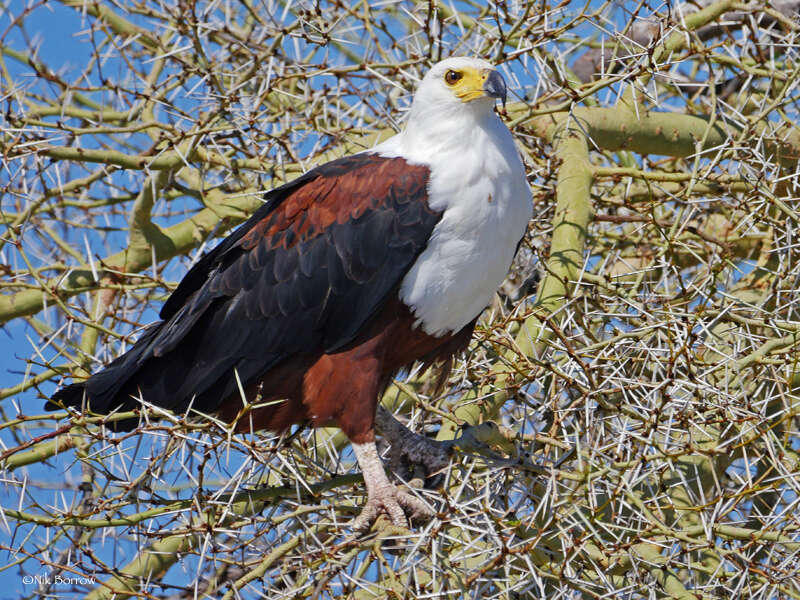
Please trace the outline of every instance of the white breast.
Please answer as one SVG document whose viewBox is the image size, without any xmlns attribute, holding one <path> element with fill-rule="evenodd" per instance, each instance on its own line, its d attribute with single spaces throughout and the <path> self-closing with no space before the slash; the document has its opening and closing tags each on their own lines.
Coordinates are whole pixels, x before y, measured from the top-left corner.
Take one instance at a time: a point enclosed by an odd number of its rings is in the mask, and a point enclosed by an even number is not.
<svg viewBox="0 0 800 600">
<path fill-rule="evenodd" d="M 483 311 L 506 276 L 519 241 L 524 234 L 532 211 L 532 200 L 522 164 L 509 131 L 495 114 L 486 126 L 471 129 L 468 139 L 459 144 L 443 144 L 427 155 L 409 156 L 408 148 L 402 148 L 402 140 L 393 139 L 377 149 L 384 155 L 401 155 L 411 161 L 426 164 L 430 167 L 429 202 L 431 208 L 444 211 L 441 220 L 436 226 L 427 247 L 404 278 L 400 290 L 400 297 L 412 310 L 425 333 L 439 336 L 460 330 Z"/>
</svg>

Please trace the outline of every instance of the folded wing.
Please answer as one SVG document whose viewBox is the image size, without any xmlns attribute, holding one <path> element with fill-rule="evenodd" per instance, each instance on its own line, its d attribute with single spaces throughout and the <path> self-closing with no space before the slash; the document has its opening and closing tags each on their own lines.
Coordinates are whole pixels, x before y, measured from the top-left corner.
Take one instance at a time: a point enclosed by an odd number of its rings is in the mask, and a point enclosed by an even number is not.
<svg viewBox="0 0 800 600">
<path fill-rule="evenodd" d="M 104 413 L 119 408 L 128 410 L 136 406 L 134 396 L 175 411 L 184 411 L 190 404 L 199 411 L 212 412 L 237 390 L 237 376 L 244 387 L 288 359 L 335 351 L 349 344 L 397 289 L 401 281 L 425 247 L 441 214 L 430 209 L 427 202 L 428 168 L 397 159 L 365 153 L 333 161 L 268 194 L 265 205 L 231 235 L 194 265 L 162 308 L 160 322 L 150 326 L 130 350 L 84 382 L 64 387 L 47 406 L 67 405 L 80 406 L 86 399 L 92 411 Z"/>
</svg>

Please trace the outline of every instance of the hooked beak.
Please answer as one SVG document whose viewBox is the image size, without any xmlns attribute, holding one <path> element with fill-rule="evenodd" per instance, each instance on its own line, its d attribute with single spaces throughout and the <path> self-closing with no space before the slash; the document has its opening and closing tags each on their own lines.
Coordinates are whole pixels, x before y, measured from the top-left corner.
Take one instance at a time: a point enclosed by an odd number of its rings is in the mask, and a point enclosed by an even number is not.
<svg viewBox="0 0 800 600">
<path fill-rule="evenodd" d="M 503 108 L 505 108 L 507 96 L 507 86 L 502 76 L 495 70 L 491 70 L 485 75 L 485 79 L 483 87 L 484 92 L 490 97 L 501 100 Z"/>
</svg>

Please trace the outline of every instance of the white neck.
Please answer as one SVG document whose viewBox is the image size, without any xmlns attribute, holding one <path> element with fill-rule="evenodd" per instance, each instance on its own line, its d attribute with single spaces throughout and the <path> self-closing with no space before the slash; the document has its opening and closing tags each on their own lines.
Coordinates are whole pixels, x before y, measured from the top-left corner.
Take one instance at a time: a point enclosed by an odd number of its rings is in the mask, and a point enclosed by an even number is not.
<svg viewBox="0 0 800 600">
<path fill-rule="evenodd" d="M 510 133 L 493 110 L 490 102 L 481 101 L 459 106 L 457 111 L 447 106 L 422 106 L 416 101 L 409 112 L 404 129 L 398 134 L 378 146 L 374 150 L 384 155 L 401 156 L 412 162 L 431 166 L 442 161 L 450 161 L 466 148 L 485 145 L 488 137 L 507 137 L 512 144 Z"/>
</svg>

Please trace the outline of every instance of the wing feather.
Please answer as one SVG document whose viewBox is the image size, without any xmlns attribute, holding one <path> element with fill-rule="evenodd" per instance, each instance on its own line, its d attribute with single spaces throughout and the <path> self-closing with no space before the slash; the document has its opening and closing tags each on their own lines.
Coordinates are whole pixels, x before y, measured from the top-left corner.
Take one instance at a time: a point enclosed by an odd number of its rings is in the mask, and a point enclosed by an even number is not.
<svg viewBox="0 0 800 600">
<path fill-rule="evenodd" d="M 423 249 L 441 215 L 427 205 L 428 168 L 407 163 L 403 159 L 361 154 L 331 162 L 266 195 L 269 202 L 217 247 L 197 261 L 162 308 L 162 322 L 149 331 L 132 350 L 83 384 L 96 411 L 133 406 L 129 396 L 139 391 L 147 402 L 180 411 L 191 405 L 201 411 L 212 411 L 237 390 L 235 371 L 244 386 L 293 356 L 336 351 L 351 342 L 399 284 Z M 68 402 L 74 391 L 57 399 Z"/>
</svg>

